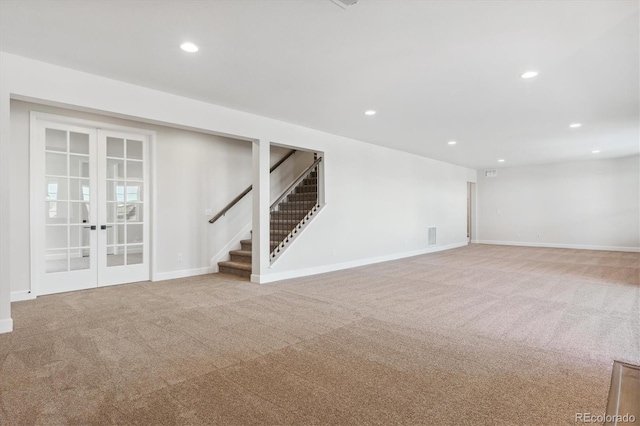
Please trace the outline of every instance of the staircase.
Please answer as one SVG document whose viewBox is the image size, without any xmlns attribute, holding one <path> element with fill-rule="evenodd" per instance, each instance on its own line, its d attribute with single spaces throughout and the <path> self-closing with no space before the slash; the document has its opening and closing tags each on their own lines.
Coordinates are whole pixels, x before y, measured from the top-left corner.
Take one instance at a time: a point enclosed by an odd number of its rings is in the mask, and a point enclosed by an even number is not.
<svg viewBox="0 0 640 426">
<path fill-rule="evenodd" d="M 230 251 L 230 260 L 218 263 L 220 273 L 227 273 L 244 277 L 250 277 L 252 270 L 252 239 L 241 240 L 241 249 Z"/>
<path fill-rule="evenodd" d="M 290 235 L 296 234 L 301 227 L 309 220 L 311 215 L 315 212 L 318 205 L 318 180 L 316 168 L 310 168 L 309 172 L 289 190 L 272 206 L 270 214 L 270 250 L 273 259 L 275 253 L 289 241 Z M 220 273 L 227 273 L 249 278 L 252 271 L 252 239 L 240 241 L 242 249 L 230 251 L 230 260 L 218 263 Z M 313 164 L 317 167 L 317 161 Z"/>
</svg>

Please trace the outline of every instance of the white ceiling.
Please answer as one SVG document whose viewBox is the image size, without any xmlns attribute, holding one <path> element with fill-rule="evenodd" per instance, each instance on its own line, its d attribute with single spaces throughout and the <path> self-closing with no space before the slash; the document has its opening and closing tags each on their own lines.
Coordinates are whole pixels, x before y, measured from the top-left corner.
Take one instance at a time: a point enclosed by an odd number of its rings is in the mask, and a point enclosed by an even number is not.
<svg viewBox="0 0 640 426">
<path fill-rule="evenodd" d="M 623 156 L 640 153 L 639 130 L 639 1 L 385 1 L 363 0 L 345 11 L 328 0 L 212 1 L 0 1 L 0 49 L 9 52 L 330 132 L 474 168 L 498 167 L 497 158 L 505 158 L 504 166 Z M 187 39 L 200 46 L 200 52 L 188 55 L 177 47 Z M 527 70 L 539 70 L 539 76 L 529 80 L 519 78 Z M 567 127 L 573 121 L 585 124 L 577 130 Z M 379 111 L 371 118 L 363 114 L 367 108 Z M 456 140 L 458 145 L 448 146 L 448 140 Z M 601 149 L 597 156 L 590 151 Z"/>
</svg>

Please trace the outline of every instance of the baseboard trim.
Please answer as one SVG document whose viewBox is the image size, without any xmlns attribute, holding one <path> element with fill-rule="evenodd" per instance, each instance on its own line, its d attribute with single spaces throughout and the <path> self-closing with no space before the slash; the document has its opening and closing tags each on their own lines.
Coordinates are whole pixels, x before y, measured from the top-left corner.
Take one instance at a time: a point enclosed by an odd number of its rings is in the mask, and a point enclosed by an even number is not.
<svg viewBox="0 0 640 426">
<path fill-rule="evenodd" d="M 640 252 L 640 247 L 605 246 L 572 244 L 552 243 L 526 242 L 501 241 L 493 240 L 477 240 L 474 242 L 481 244 L 515 246 L 534 247 L 557 248 L 577 249 L 586 250 L 610 251 L 633 252 Z"/>
<path fill-rule="evenodd" d="M 181 270 L 168 272 L 158 273 L 157 272 L 153 280 L 154 281 L 161 281 L 182 278 L 201 275 L 209 274 L 214 272 L 212 267 L 201 267 L 203 268 L 198 268 Z"/>
<path fill-rule="evenodd" d="M 295 270 L 262 275 L 254 274 L 251 275 L 251 282 L 262 284 L 275 282 L 283 280 L 337 271 L 352 268 L 410 257 L 462 247 L 467 246 L 467 241 L 463 242 L 440 246 L 432 246 L 423 249 L 370 258 L 347 262 Z"/>
<path fill-rule="evenodd" d="M 15 291 L 11 292 L 11 302 L 15 302 L 28 300 L 32 300 L 36 298 L 35 294 L 33 293 L 29 290 L 24 290 L 22 291 Z"/>
<path fill-rule="evenodd" d="M 12 318 L 6 318 L 8 319 L 4 319 L 0 320 L 0 334 L 3 333 L 8 333 L 13 331 L 13 322 Z"/>
</svg>

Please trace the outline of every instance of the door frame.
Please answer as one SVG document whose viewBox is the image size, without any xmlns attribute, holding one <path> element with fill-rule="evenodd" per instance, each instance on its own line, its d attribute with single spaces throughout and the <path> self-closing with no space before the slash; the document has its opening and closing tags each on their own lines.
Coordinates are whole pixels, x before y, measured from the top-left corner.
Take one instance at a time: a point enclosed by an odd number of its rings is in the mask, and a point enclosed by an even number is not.
<svg viewBox="0 0 640 426">
<path fill-rule="evenodd" d="M 34 298 L 40 295 L 41 266 L 36 261 L 39 257 L 42 247 L 34 231 L 42 212 L 35 207 L 41 202 L 37 198 L 39 178 L 44 165 L 39 163 L 35 153 L 40 147 L 36 138 L 38 121 L 47 121 L 66 125 L 95 128 L 97 130 L 119 131 L 143 136 L 148 138 L 149 148 L 149 156 L 148 160 L 149 174 L 148 186 L 149 202 L 149 269 L 150 281 L 155 281 L 156 271 L 156 234 L 157 230 L 156 223 L 156 197 L 157 193 L 156 184 L 156 153 L 157 131 L 92 120 L 83 119 L 62 115 L 46 113 L 31 110 L 30 115 L 29 141 L 30 145 L 29 163 L 30 167 L 29 197 L 30 203 L 29 213 L 30 217 L 30 229 L 29 233 L 30 253 L 30 289 L 31 297 Z M 45 236 L 39 236 L 40 240 Z"/>
</svg>

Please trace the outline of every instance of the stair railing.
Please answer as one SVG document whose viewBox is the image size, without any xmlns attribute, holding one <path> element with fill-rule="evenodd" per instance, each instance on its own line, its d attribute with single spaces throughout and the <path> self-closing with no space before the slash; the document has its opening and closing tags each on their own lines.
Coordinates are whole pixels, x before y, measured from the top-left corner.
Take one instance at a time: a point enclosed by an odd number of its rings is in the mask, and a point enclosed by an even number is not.
<svg viewBox="0 0 640 426">
<path fill-rule="evenodd" d="M 304 171 L 299 176 L 278 198 L 270 207 L 271 226 L 270 231 L 270 257 L 272 262 L 281 254 L 284 249 L 297 235 L 302 228 L 311 218 L 320 207 L 319 201 L 318 170 L 323 157 L 318 157 L 311 166 Z"/>
<path fill-rule="evenodd" d="M 226 215 L 227 212 L 245 196 L 252 190 L 252 185 L 251 185 L 229 203 L 217 214 L 210 219 L 208 223 L 214 223 L 220 218 Z M 270 174 L 275 170 L 290 157 L 297 151 L 295 150 L 291 150 L 280 160 L 270 168 Z"/>
</svg>

